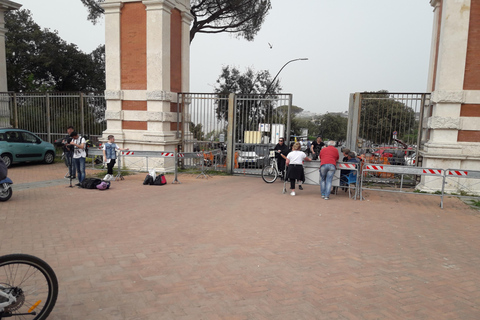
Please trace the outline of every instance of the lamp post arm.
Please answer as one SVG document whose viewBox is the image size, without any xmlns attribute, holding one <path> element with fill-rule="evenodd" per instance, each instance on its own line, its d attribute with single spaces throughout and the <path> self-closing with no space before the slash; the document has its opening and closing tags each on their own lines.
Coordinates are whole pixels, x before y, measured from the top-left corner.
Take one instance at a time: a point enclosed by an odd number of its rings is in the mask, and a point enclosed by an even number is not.
<svg viewBox="0 0 480 320">
<path fill-rule="evenodd" d="M 283 69 L 290 63 L 295 61 L 304 60 L 308 60 L 308 58 L 298 58 L 289 61 L 282 66 L 282 67 L 275 76 L 274 78 L 268 86 L 266 90 L 264 95 L 267 95 L 270 89 L 275 82 L 275 81 Z"/>
</svg>

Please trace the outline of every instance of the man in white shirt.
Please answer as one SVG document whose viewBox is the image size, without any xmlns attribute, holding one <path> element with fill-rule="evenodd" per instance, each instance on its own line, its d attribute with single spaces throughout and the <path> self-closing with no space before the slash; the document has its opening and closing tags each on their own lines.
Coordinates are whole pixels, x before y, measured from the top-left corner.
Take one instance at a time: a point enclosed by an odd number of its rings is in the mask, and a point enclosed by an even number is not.
<svg viewBox="0 0 480 320">
<path fill-rule="evenodd" d="M 69 145 L 73 145 L 74 147 L 73 162 L 74 160 L 76 171 L 77 169 L 77 175 L 79 182 L 76 186 L 80 186 L 82 182 L 85 178 L 85 160 L 86 156 L 85 145 L 85 139 L 78 134 L 78 133 L 74 131 L 69 136 L 73 138 Z"/>
</svg>

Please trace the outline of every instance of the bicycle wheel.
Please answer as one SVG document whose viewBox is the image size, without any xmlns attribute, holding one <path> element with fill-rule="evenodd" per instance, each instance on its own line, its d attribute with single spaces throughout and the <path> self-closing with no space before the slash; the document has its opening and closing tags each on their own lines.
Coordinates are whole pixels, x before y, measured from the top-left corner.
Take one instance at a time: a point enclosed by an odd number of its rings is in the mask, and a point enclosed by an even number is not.
<svg viewBox="0 0 480 320">
<path fill-rule="evenodd" d="M 278 171 L 272 166 L 267 166 L 269 167 L 264 167 L 262 170 L 262 179 L 267 183 L 271 183 L 275 182 L 278 176 Z"/>
<path fill-rule="evenodd" d="M 15 319 L 41 320 L 46 319 L 54 307 L 58 294 L 58 284 L 56 276 L 51 267 L 44 261 L 34 256 L 23 254 L 11 254 L 0 257 L 0 291 L 9 296 L 16 298 L 9 300 L 0 294 L 0 319 L 7 317 L 12 317 Z"/>
</svg>

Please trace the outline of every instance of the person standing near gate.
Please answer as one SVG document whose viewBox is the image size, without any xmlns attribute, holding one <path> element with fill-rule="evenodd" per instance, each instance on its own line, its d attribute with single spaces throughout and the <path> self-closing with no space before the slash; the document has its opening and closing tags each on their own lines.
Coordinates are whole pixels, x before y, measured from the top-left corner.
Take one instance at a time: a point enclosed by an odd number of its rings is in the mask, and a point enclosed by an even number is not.
<svg viewBox="0 0 480 320">
<path fill-rule="evenodd" d="M 85 162 L 86 154 L 85 147 L 86 143 L 84 138 L 80 136 L 77 132 L 73 131 L 70 135 L 71 139 L 70 145 L 74 147 L 73 160 L 76 169 L 79 182 L 76 186 L 80 186 L 85 178 Z"/>
<path fill-rule="evenodd" d="M 330 192 L 331 192 L 333 176 L 334 176 L 336 168 L 336 164 L 339 159 L 339 153 L 335 145 L 335 141 L 328 141 L 327 146 L 320 151 L 320 179 L 321 195 L 325 200 L 329 200 Z"/>
<path fill-rule="evenodd" d="M 303 166 L 303 161 L 311 161 L 311 159 L 307 157 L 305 153 L 301 151 L 301 145 L 299 142 L 295 142 L 290 153 L 289 153 L 287 157 L 286 164 L 288 167 L 287 174 L 287 178 L 289 178 L 291 186 L 291 195 L 295 197 L 295 184 L 296 180 L 303 182 L 305 181 L 305 176 Z M 299 189 L 303 191 L 303 188 L 300 184 Z"/>
<path fill-rule="evenodd" d="M 115 143 L 115 139 L 113 135 L 109 135 L 108 138 L 108 142 L 103 145 L 103 152 L 104 162 L 107 163 L 107 173 L 103 180 L 108 181 L 114 179 L 113 174 L 113 168 L 116 162 L 116 151 L 118 150 L 127 151 L 130 149 L 128 148 L 119 148 Z"/>
<path fill-rule="evenodd" d="M 317 160 L 321 150 L 325 145 L 320 135 L 318 135 L 316 141 L 313 141 L 313 142 L 310 148 L 311 148 L 312 156 L 312 160 Z"/>
<path fill-rule="evenodd" d="M 285 143 L 285 142 L 284 138 L 280 138 L 278 144 L 274 147 L 275 155 L 276 159 L 277 157 L 277 162 L 280 175 L 280 176 L 283 181 L 285 166 L 287 156 L 290 151 L 288 147 Z"/>
<path fill-rule="evenodd" d="M 68 172 L 65 176 L 65 178 L 75 179 L 76 177 L 75 169 L 73 161 L 73 153 L 74 147 L 69 144 L 70 143 L 72 139 L 70 135 L 74 130 L 73 126 L 69 126 L 67 129 L 67 134 L 62 141 L 64 157 L 66 166 L 67 166 L 69 171 Z"/>
</svg>

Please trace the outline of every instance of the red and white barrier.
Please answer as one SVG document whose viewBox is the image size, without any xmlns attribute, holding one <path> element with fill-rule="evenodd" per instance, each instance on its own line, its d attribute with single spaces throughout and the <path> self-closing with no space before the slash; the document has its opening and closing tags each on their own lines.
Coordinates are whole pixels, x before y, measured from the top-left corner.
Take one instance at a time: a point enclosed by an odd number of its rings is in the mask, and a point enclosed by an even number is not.
<svg viewBox="0 0 480 320">
<path fill-rule="evenodd" d="M 349 164 L 341 163 L 337 165 L 337 169 L 351 169 L 355 170 L 356 168 L 356 164 Z"/>
<path fill-rule="evenodd" d="M 463 171 L 453 170 L 449 170 L 447 174 L 449 175 L 458 176 L 468 176 L 468 171 Z"/>
<path fill-rule="evenodd" d="M 384 168 L 383 166 L 371 165 L 367 165 L 366 168 L 366 170 L 379 171 L 385 170 L 382 168 Z"/>
<path fill-rule="evenodd" d="M 423 169 L 423 173 L 427 174 L 438 175 L 442 175 L 442 170 L 440 169 Z"/>
</svg>

